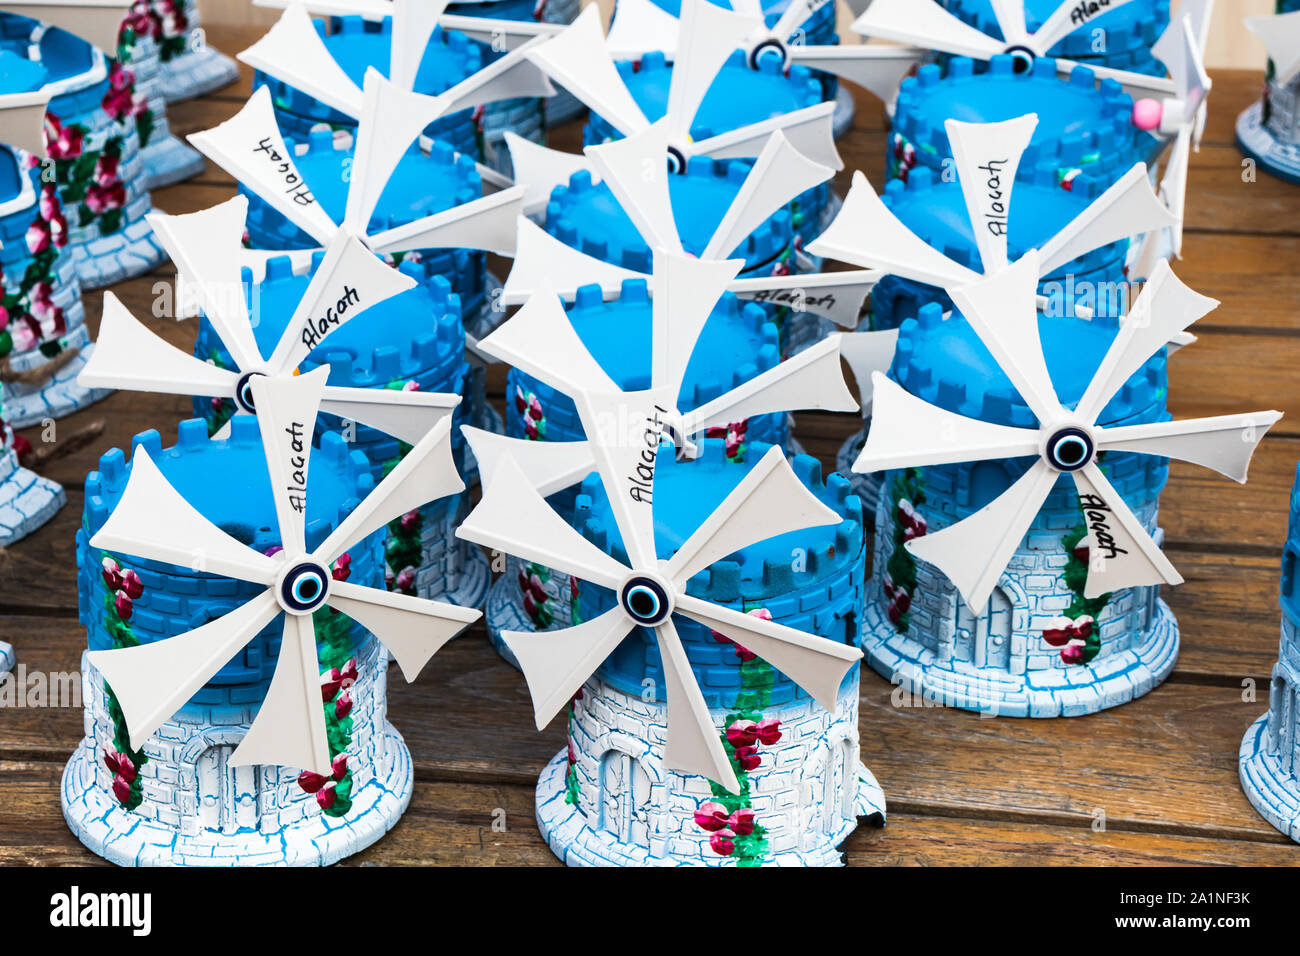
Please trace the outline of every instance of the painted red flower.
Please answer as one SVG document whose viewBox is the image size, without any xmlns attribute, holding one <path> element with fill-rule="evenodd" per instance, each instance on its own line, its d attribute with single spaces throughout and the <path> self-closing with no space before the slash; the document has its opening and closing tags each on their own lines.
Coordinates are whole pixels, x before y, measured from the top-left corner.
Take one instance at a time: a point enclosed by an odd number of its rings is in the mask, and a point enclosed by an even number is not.
<svg viewBox="0 0 1300 956">
<path fill-rule="evenodd" d="M 122 804 L 128 803 L 131 797 L 129 782 L 119 775 L 114 777 L 112 784 L 112 789 L 115 796 Z"/>
<path fill-rule="evenodd" d="M 408 566 L 400 571 L 396 576 L 394 584 L 396 589 L 403 592 L 413 589 L 415 582 L 415 572 L 414 568 Z"/>
<path fill-rule="evenodd" d="M 47 153 L 51 159 L 68 159 L 80 156 L 84 147 L 84 129 L 75 123 L 64 127 L 58 117 L 47 113 L 44 130 Z"/>
<path fill-rule="evenodd" d="M 348 716 L 353 706 L 353 700 L 348 692 L 344 691 L 340 696 L 335 703 L 335 717 L 341 720 Z"/>
<path fill-rule="evenodd" d="M 754 830 L 755 822 L 754 810 L 747 808 L 741 808 L 731 815 L 729 822 L 729 827 L 736 835 L 743 836 L 751 834 Z"/>
<path fill-rule="evenodd" d="M 725 806 L 715 802 L 706 802 L 698 807 L 694 813 L 694 821 L 700 828 L 710 832 L 719 831 L 726 827 L 728 823 L 728 816 Z"/>
<path fill-rule="evenodd" d="M 316 793 L 324 786 L 328 778 L 322 775 L 310 771 L 304 770 L 300 774 L 297 780 L 299 787 L 307 793 Z"/>
<path fill-rule="evenodd" d="M 119 181 L 119 158 L 103 152 L 98 158 L 93 175 L 95 183 L 103 187 L 108 187 Z"/>
<path fill-rule="evenodd" d="M 761 759 L 755 746 L 743 746 L 735 749 L 734 755 L 736 761 L 743 771 L 749 772 L 757 769 L 761 764 Z"/>
<path fill-rule="evenodd" d="M 342 687 L 342 676 L 339 668 L 332 668 L 331 670 L 322 674 L 320 682 L 321 693 L 323 702 L 329 702 L 335 699 Z"/>
<path fill-rule="evenodd" d="M 25 235 L 26 246 L 31 254 L 39 254 L 52 246 L 53 239 L 49 225 L 43 220 L 37 219 L 30 224 Z"/>
<path fill-rule="evenodd" d="M 125 186 L 118 182 L 106 187 L 94 183 L 87 188 L 85 199 L 86 206 L 94 213 L 98 214 L 121 208 L 126 202 Z"/>
<path fill-rule="evenodd" d="M 712 834 L 709 841 L 711 849 L 720 856 L 730 856 L 734 851 L 734 841 L 735 833 L 728 829 L 724 829 Z"/>
<path fill-rule="evenodd" d="M 122 586 L 122 580 L 120 574 L 121 569 L 115 560 L 110 557 L 105 556 L 102 561 L 101 566 L 101 574 L 106 585 L 110 590 L 115 591 L 119 590 Z"/>
<path fill-rule="evenodd" d="M 341 781 L 347 773 L 347 758 L 346 754 L 340 754 L 333 759 L 331 765 L 333 778 L 338 781 Z"/>
<path fill-rule="evenodd" d="M 757 724 L 755 730 L 758 741 L 763 745 L 771 746 L 778 742 L 782 736 L 780 729 L 781 720 L 774 718 L 767 718 Z"/>
<path fill-rule="evenodd" d="M 335 791 L 336 783 L 334 780 L 328 780 L 316 793 L 316 801 L 322 810 L 329 810 L 336 803 L 336 795 Z"/>
<path fill-rule="evenodd" d="M 118 615 L 124 622 L 130 620 L 133 612 L 133 603 L 131 599 L 125 591 L 119 590 L 116 594 L 114 605 Z"/>
<path fill-rule="evenodd" d="M 122 589 L 132 600 L 138 599 L 142 594 L 144 589 L 142 580 L 134 570 L 126 569 L 121 573 Z"/>
</svg>

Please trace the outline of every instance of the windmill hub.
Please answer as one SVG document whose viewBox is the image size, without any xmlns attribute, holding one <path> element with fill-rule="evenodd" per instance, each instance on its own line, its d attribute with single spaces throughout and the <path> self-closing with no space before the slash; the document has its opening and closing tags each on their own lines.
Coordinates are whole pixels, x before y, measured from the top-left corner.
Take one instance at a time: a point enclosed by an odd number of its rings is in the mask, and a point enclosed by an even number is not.
<svg viewBox="0 0 1300 956">
<path fill-rule="evenodd" d="M 1095 444 L 1091 435 L 1083 428 L 1071 426 L 1056 430 L 1047 439 L 1044 452 L 1047 462 L 1054 468 L 1062 472 L 1072 472 L 1083 468 L 1093 460 L 1095 453 Z"/>
<path fill-rule="evenodd" d="M 626 579 L 619 590 L 620 603 L 626 613 L 639 624 L 645 626 L 654 626 L 660 624 L 672 614 L 673 604 L 670 592 L 665 582 L 657 577 L 643 573 L 635 573 Z"/>
<path fill-rule="evenodd" d="M 1032 68 L 1037 55 L 1032 49 L 1023 45 L 1011 45 L 1004 51 L 1006 55 L 1012 57 L 1014 74 L 1022 74 L 1029 72 Z"/>
<path fill-rule="evenodd" d="M 277 583 L 276 594 L 278 602 L 286 613 L 298 615 L 310 614 L 324 605 L 328 597 L 332 575 L 323 565 L 309 558 L 288 562 Z"/>
<path fill-rule="evenodd" d="M 685 151 L 674 145 L 667 146 L 667 165 L 668 169 L 671 174 L 681 174 L 686 172 L 688 161 Z"/>
<path fill-rule="evenodd" d="M 242 410 L 250 414 L 256 414 L 252 385 L 253 379 L 262 373 L 250 372 L 242 375 L 236 385 L 234 397 L 237 404 Z"/>
<path fill-rule="evenodd" d="M 762 60 L 767 57 L 772 56 L 778 57 L 783 68 L 788 60 L 788 52 L 786 44 L 776 37 L 769 37 L 756 44 L 750 51 L 748 55 L 748 65 L 754 69 L 758 69 Z"/>
</svg>

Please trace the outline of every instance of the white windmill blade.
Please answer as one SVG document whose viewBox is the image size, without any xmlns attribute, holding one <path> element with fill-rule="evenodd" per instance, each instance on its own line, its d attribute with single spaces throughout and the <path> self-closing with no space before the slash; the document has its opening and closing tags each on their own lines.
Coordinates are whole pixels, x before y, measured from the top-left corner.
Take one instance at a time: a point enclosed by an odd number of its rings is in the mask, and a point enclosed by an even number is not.
<svg viewBox="0 0 1300 956">
<path fill-rule="evenodd" d="M 840 524 L 842 517 L 828 507 L 799 480 L 779 447 L 773 445 L 713 511 L 679 547 L 674 555 L 663 566 L 664 573 L 678 590 L 684 591 L 690 578 L 723 558 L 761 541 L 801 529 Z"/>
<path fill-rule="evenodd" d="M 693 143 L 688 142 L 681 145 L 691 156 L 707 156 L 717 159 L 757 157 L 774 131 L 781 130 L 798 151 L 813 161 L 837 170 L 843 168 L 843 162 L 837 151 L 833 134 L 835 103 L 827 101 L 740 127 Z"/>
<path fill-rule="evenodd" d="M 841 45 L 809 45 L 792 44 L 787 48 L 789 63 L 832 74 L 866 89 L 885 103 L 891 102 L 908 72 L 929 54 L 923 47 L 859 44 Z M 793 2 L 787 10 L 795 9 L 801 5 Z"/>
<path fill-rule="evenodd" d="M 283 10 L 295 4 L 303 6 L 309 14 L 323 16 L 358 16 L 371 21 L 380 21 L 392 15 L 394 5 L 393 0 L 251 0 L 254 7 Z"/>
<path fill-rule="evenodd" d="M 305 534 L 308 474 L 312 439 L 324 387 L 331 370 L 327 365 L 298 376 L 254 376 L 250 383 L 270 479 L 281 544 L 284 550 L 292 554 L 300 554 L 306 550 Z"/>
<path fill-rule="evenodd" d="M 996 22 L 1005 42 L 1016 45 L 1028 45 L 1031 37 L 1026 25 L 1023 0 L 990 0 L 990 5 Z M 1055 13 L 1061 12 L 1059 7 Z"/>
<path fill-rule="evenodd" d="M 1151 52 L 1165 67 L 1178 89 L 1178 96 L 1186 98 L 1190 72 L 1195 72 L 1192 59 L 1202 59 L 1208 39 L 1214 5 L 1213 0 L 1182 0 L 1177 13 L 1151 48 Z"/>
<path fill-rule="evenodd" d="M 329 564 L 350 547 L 395 519 L 429 502 L 463 491 L 465 486 L 455 468 L 451 445 L 451 416 L 444 416 L 403 457 L 347 517 L 342 520 L 313 553 L 324 563 Z"/>
<path fill-rule="evenodd" d="M 123 712 L 132 748 L 137 750 L 209 680 L 282 611 L 269 588 L 230 612 L 188 632 L 146 644 L 88 653 L 88 661 L 110 686 Z"/>
<path fill-rule="evenodd" d="M 366 233 L 371 216 L 394 171 L 425 127 L 442 113 L 440 98 L 426 96 L 398 86 L 372 67 L 366 70 L 364 81 L 363 107 L 356 131 L 352 161 L 348 181 L 344 227 L 362 235 Z"/>
<path fill-rule="evenodd" d="M 281 563 L 248 547 L 206 519 L 170 485 L 142 446 L 137 446 L 133 455 L 131 473 L 124 493 L 108 519 L 90 541 L 93 548 L 126 553 L 142 559 L 168 563 L 260 584 L 272 584 Z"/>
<path fill-rule="evenodd" d="M 1092 71 L 1096 81 L 1113 80 L 1121 85 L 1124 92 L 1136 100 L 1147 97 L 1168 98 L 1176 96 L 1176 87 L 1174 81 L 1164 76 L 1156 76 L 1113 68 L 1085 64 L 1057 57 L 1055 61 L 1058 75 L 1066 78 L 1076 69 L 1083 66 Z"/>
<path fill-rule="evenodd" d="M 904 225 L 884 203 L 861 172 L 855 172 L 851 187 L 838 214 L 825 231 L 806 247 L 810 254 L 902 276 L 927 284 L 948 288 L 969 284 L 979 279 L 979 274 L 952 260 L 933 248 Z"/>
<path fill-rule="evenodd" d="M 1168 157 L 1160 185 L 1160 191 L 1172 220 L 1170 227 L 1173 239 L 1173 251 L 1175 256 L 1181 259 L 1184 232 L 1189 165 L 1195 132 L 1191 126 L 1179 130 L 1173 147 Z"/>
<path fill-rule="evenodd" d="M 516 254 L 517 222 L 524 217 L 525 187 L 516 186 L 379 233 L 369 237 L 369 244 L 376 253 L 384 254 L 431 248 L 461 248 L 482 250 L 509 257 Z"/>
<path fill-rule="evenodd" d="M 685 254 L 667 252 L 656 249 L 653 255 L 652 342 L 651 381 L 655 387 L 666 390 L 668 401 L 675 407 L 687 369 L 701 332 L 730 282 L 735 279 L 744 265 L 744 259 L 724 260 L 696 259 Z"/>
<path fill-rule="evenodd" d="M 419 68 L 434 32 L 448 4 L 448 0 L 392 0 L 391 15 L 391 33 L 392 39 L 390 57 L 389 78 L 401 88 L 413 89 Z"/>
<path fill-rule="evenodd" d="M 629 569 L 589 541 L 547 505 L 523 472 L 509 456 L 504 456 L 484 483 L 482 498 L 456 530 L 457 537 L 574 575 L 599 586 L 616 590 L 627 576 Z"/>
<path fill-rule="evenodd" d="M 1040 55 L 1046 55 L 1051 48 L 1071 34 L 1086 27 L 1093 19 L 1128 4 L 1132 0 L 1109 0 L 1105 3 L 1080 5 L 1076 0 L 1062 0 L 1059 4 L 1032 35 L 1032 48 Z M 1005 32 L 1005 20 L 1013 10 L 1019 14 L 1021 31 L 1024 29 L 1023 4 L 1020 0 L 998 0 L 998 19 Z"/>
<path fill-rule="evenodd" d="M 634 135 L 585 148 L 584 152 L 591 164 L 651 248 L 680 252 L 682 247 L 672 209 L 669 181 L 667 129 L 661 121 Z"/>
<path fill-rule="evenodd" d="M 314 623 L 310 615 L 285 614 L 279 654 L 270 684 L 251 725 L 230 759 L 231 766 L 268 765 L 281 764 L 303 768 L 321 774 L 329 774 L 331 766 L 328 738 L 320 696 L 320 666 L 316 648 Z"/>
<path fill-rule="evenodd" d="M 451 416 L 462 398 L 454 393 L 410 391 L 381 388 L 360 388 L 328 386 L 324 389 L 320 410 L 346 420 L 360 423 L 379 430 L 413 446 L 442 420 Z"/>
<path fill-rule="evenodd" d="M 674 624 L 669 616 L 655 630 L 666 685 L 667 709 L 667 728 L 664 752 L 665 764 L 678 770 L 701 775 L 720 784 L 733 794 L 740 790 L 733 766 L 721 743 L 721 739 Z"/>
<path fill-rule="evenodd" d="M 1010 266 L 973 284 L 949 291 L 953 301 L 1040 422 L 1047 423 L 1059 416 L 1061 407 L 1048 371 L 1038 331 L 1037 286 L 1040 272 L 1037 252 L 1031 250 Z"/>
<path fill-rule="evenodd" d="M 951 119 L 944 121 L 951 147 L 958 179 L 984 272 L 988 274 L 1004 268 L 1008 264 L 1007 245 L 1008 224 L 1014 185 L 1020 161 L 1038 124 L 1038 115 L 1031 113 L 1014 119 L 993 123 L 966 123 Z"/>
<path fill-rule="evenodd" d="M 1040 444 L 1038 430 L 1000 425 L 966 417 L 931 404 L 912 395 L 882 372 L 877 371 L 872 374 L 873 417 L 865 445 L 853 466 L 853 471 L 867 473 L 899 468 L 958 463 L 999 458 L 1015 458 L 1038 453 Z"/>
<path fill-rule="evenodd" d="M 684 594 L 677 598 L 677 612 L 724 635 L 771 664 L 808 692 L 829 712 L 834 713 L 839 689 L 847 672 L 862 655 L 859 649 Z"/>
<path fill-rule="evenodd" d="M 88 388 L 109 388 L 229 398 L 234 396 L 240 377 L 238 372 L 219 368 L 171 345 L 139 322 L 111 291 L 106 291 L 96 346 L 77 377 L 78 383 Z"/>
<path fill-rule="evenodd" d="M 796 149 L 782 132 L 776 131 L 765 145 L 700 256 L 704 259 L 721 259 L 731 253 L 756 229 L 774 213 L 805 192 L 830 179 L 834 173 L 833 169 L 810 160 Z"/>
<path fill-rule="evenodd" d="M 478 343 L 479 349 L 498 361 L 508 364 L 569 394 L 579 391 L 604 392 L 618 391 L 618 387 L 589 352 L 571 323 L 558 297 L 546 279 L 518 312 Z"/>
<path fill-rule="evenodd" d="M 662 52 L 669 61 L 675 59 L 680 33 L 680 20 L 650 0 L 620 0 L 605 39 L 606 47 L 614 58 L 632 60 L 638 59 L 647 52 Z"/>
<path fill-rule="evenodd" d="M 555 187 L 568 184 L 573 174 L 582 171 L 591 171 L 593 183 L 599 182 L 600 178 L 592 169 L 585 155 L 550 149 L 507 130 L 503 136 L 510 155 L 516 183 L 525 187 L 524 208 L 528 215 L 544 214 Z"/>
<path fill-rule="evenodd" d="M 46 158 L 44 127 L 48 104 L 53 91 L 46 85 L 38 90 L 0 94 L 0 142 L 15 146 L 42 159 Z"/>
<path fill-rule="evenodd" d="M 516 221 L 514 259 L 503 287 L 501 302 L 507 306 L 523 304 L 538 289 L 544 280 L 550 282 L 558 295 L 569 302 L 575 297 L 577 289 L 592 284 L 600 285 L 606 299 L 619 295 L 624 280 L 649 278 L 644 274 L 609 263 L 575 249 L 550 234 L 522 214 Z"/>
<path fill-rule="evenodd" d="M 258 88 L 234 116 L 210 129 L 190 134 L 186 137 L 192 145 L 323 246 L 337 232 L 337 226 L 316 200 L 299 170 L 279 130 L 269 87 Z"/>
<path fill-rule="evenodd" d="M 1083 254 L 1122 239 L 1173 226 L 1177 219 L 1151 189 L 1147 167 L 1139 162 L 1131 168 L 1068 224 L 1043 244 L 1039 250 L 1040 270 L 1043 275 L 1048 275 Z"/>
<path fill-rule="evenodd" d="M 513 438 L 468 426 L 462 426 L 461 430 L 474 455 L 482 474 L 489 476 L 494 474 L 503 458 L 508 457 L 523 472 L 531 486 L 542 496 L 546 497 L 581 481 L 595 469 L 595 460 L 588 441 L 531 441 Z"/>
<path fill-rule="evenodd" d="M 1217 300 L 1196 293 L 1174 275 L 1167 261 L 1162 260 L 1155 268 L 1119 329 L 1100 365 L 1076 407 L 1076 415 L 1088 421 L 1094 421 L 1114 395 L 1133 374 L 1180 333 L 1220 305 Z"/>
<path fill-rule="evenodd" d="M 814 312 L 829 319 L 840 328 L 853 329 L 857 327 L 866 298 L 885 273 L 879 270 L 851 270 L 829 273 L 795 273 L 783 276 L 765 276 L 735 279 L 727 288 L 741 299 L 797 306 L 796 310 Z"/>
<path fill-rule="evenodd" d="M 683 430 L 687 436 L 757 415 L 798 410 L 857 411 L 859 407 L 845 383 L 840 364 L 840 334 L 828 336 L 683 416 Z M 891 333 L 861 333 L 866 336 Z"/>
<path fill-rule="evenodd" d="M 1088 573 L 1084 597 L 1094 598 L 1121 588 L 1166 584 L 1179 585 L 1184 580 L 1117 491 L 1111 485 L 1099 466 L 1094 462 L 1072 473 L 1088 530 L 1085 541 L 1089 549 Z"/>
<path fill-rule="evenodd" d="M 497 50 L 512 51 L 535 37 L 550 37 L 564 29 L 568 24 L 528 20 L 517 20 L 450 14 L 444 14 L 438 21 L 444 30 L 453 30 L 464 34 Z"/>
<path fill-rule="evenodd" d="M 327 603 L 333 608 L 351 617 L 380 640 L 398 663 L 407 682 L 413 682 L 429 659 L 450 640 L 483 615 L 479 610 L 335 580 L 331 585 Z"/>
<path fill-rule="evenodd" d="M 359 118 L 363 110 L 363 92 L 337 62 L 317 32 L 306 9 L 301 4 L 292 3 L 267 33 L 251 46 L 236 55 L 237 59 L 251 67 L 276 78 L 324 104 L 354 118 Z"/>
<path fill-rule="evenodd" d="M 498 58 L 436 97 L 444 114 L 481 106 L 497 101 L 518 98 L 546 98 L 554 95 L 556 91 L 545 72 L 531 59 L 533 52 L 542 48 L 551 40 L 545 36 L 539 36 L 529 40 Z"/>
<path fill-rule="evenodd" d="M 535 632 L 501 631 L 501 637 L 514 654 L 529 687 L 537 729 L 541 731 L 578 691 L 632 630 L 635 624 L 619 605 L 592 619 L 573 626 L 539 634 Z"/>
<path fill-rule="evenodd" d="M 1289 84 L 1300 72 L 1300 11 L 1276 15 L 1244 18 L 1246 27 L 1264 42 L 1275 69 L 1274 80 L 1281 85 Z"/>
<path fill-rule="evenodd" d="M 626 135 L 635 134 L 650 124 L 627 88 L 606 48 L 600 18 L 600 11 L 596 5 L 588 5 L 569 27 L 529 51 L 528 57 L 551 78 Z"/>
<path fill-rule="evenodd" d="M 669 138 L 675 142 L 688 142 L 695 117 L 710 87 L 733 52 L 742 46 L 746 38 L 763 27 L 763 19 L 738 13 L 705 0 L 681 0 L 679 40 L 671 75 L 665 119 Z"/>
<path fill-rule="evenodd" d="M 652 497 L 654 467 L 667 417 L 675 403 L 666 387 L 654 387 L 644 391 L 622 391 L 602 393 L 577 392 L 572 395 L 598 473 L 607 492 L 610 508 L 631 566 L 635 568 L 653 568 L 659 563 L 655 545 Z"/>
<path fill-rule="evenodd" d="M 983 614 L 993 589 L 1060 475 L 1040 458 L 1008 489 L 979 511 L 945 528 L 908 541 L 905 546 L 914 556 L 936 566 L 952 581 L 973 614 Z"/>
<path fill-rule="evenodd" d="M 331 332 L 349 322 L 370 308 L 414 287 L 415 280 L 380 260 L 359 238 L 341 229 L 327 246 L 323 257 L 287 324 L 267 365 L 273 374 L 291 371 Z"/>
<path fill-rule="evenodd" d="M 121 24 L 132 4 L 131 0 L 5 0 L 0 6 L 0 11 L 30 18 L 59 28 L 80 37 L 111 56 L 116 52 Z"/>
<path fill-rule="evenodd" d="M 1277 410 L 1177 421 L 1171 421 L 1105 428 L 1098 439 L 1099 451 L 1130 451 L 1172 458 L 1210 468 L 1240 483 L 1245 483 L 1251 458 L 1257 446 L 1272 425 L 1283 416 Z"/>
<path fill-rule="evenodd" d="M 153 212 L 145 217 L 182 276 L 192 285 L 199 306 L 239 369 L 249 372 L 259 367 L 263 360 L 255 339 L 244 295 L 242 246 L 248 203 L 245 196 L 236 196 L 207 210 L 176 216 Z"/>
<path fill-rule="evenodd" d="M 898 329 L 873 332 L 853 332 L 840 334 L 840 355 L 848 365 L 858 385 L 860 396 L 861 413 L 865 417 L 871 415 L 873 404 L 874 377 L 877 373 L 886 374 L 891 366 L 896 350 Z"/>
<path fill-rule="evenodd" d="M 984 60 L 1003 52 L 1005 44 L 970 26 L 946 10 L 935 0 L 872 0 L 866 10 L 852 25 L 851 30 L 862 35 Z"/>
<path fill-rule="evenodd" d="M 783 43 L 789 43 L 803 23 L 812 15 L 828 3 L 834 4 L 834 0 L 799 0 L 788 4 L 769 33 Z M 752 4 L 750 15 L 755 16 L 762 20 L 764 16 L 761 0 L 751 0 Z"/>
</svg>

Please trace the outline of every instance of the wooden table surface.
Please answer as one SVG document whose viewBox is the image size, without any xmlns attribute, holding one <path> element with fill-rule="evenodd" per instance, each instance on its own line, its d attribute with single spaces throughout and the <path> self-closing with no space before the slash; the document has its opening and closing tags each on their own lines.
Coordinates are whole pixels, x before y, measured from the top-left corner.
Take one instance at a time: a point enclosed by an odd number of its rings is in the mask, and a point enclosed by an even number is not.
<svg viewBox="0 0 1300 956">
<path fill-rule="evenodd" d="M 1244 488 L 1202 469 L 1174 463 L 1161 514 L 1167 550 L 1187 582 L 1164 593 L 1180 622 L 1183 651 L 1166 684 L 1136 702 L 1089 717 L 1047 720 L 987 719 L 949 708 L 895 708 L 889 682 L 864 668 L 861 704 L 861 753 L 888 795 L 888 826 L 860 829 L 844 844 L 849 864 L 1300 864 L 1300 851 L 1254 812 L 1238 785 L 1237 754 L 1243 732 L 1267 707 L 1267 683 L 1278 650 L 1278 577 L 1291 483 L 1300 450 L 1300 323 L 1295 314 L 1300 241 L 1300 189 L 1263 174 L 1246 183 L 1232 131 L 1236 116 L 1258 94 L 1259 73 L 1215 73 L 1208 131 L 1192 166 L 1184 259 L 1175 269 L 1192 287 L 1225 303 L 1195 328 L 1201 339 L 1171 361 L 1171 409 L 1176 416 L 1210 415 L 1272 407 L 1289 413 L 1262 444 Z M 348 864 L 558 864 L 533 823 L 533 790 L 539 770 L 565 744 L 562 719 L 536 732 L 524 682 L 475 629 L 440 651 L 414 685 L 391 681 L 390 718 L 411 746 L 417 784 L 410 808 L 390 834 Z M 84 479 L 103 451 L 153 427 L 173 443 L 176 421 L 189 416 L 189 399 L 121 392 L 59 424 L 56 443 L 42 447 L 38 428 L 26 434 L 50 456 L 40 469 L 67 488 L 68 505 L 46 526 L 11 549 L 0 577 L 0 637 L 13 643 L 28 671 L 77 671 L 86 636 L 77 619 L 74 536 L 82 515 Z M 80 709 L 0 710 L 0 863 L 85 864 L 99 862 L 66 829 L 59 806 L 59 775 L 83 733 Z M 847 166 L 838 183 L 842 194 L 853 168 L 881 181 L 886 128 L 880 103 L 863 93 L 854 129 L 839 145 Z M 151 316 L 157 283 L 170 282 L 175 270 L 165 267 L 113 289 L 151 328 L 188 350 L 195 325 Z M 210 165 L 199 178 L 153 193 L 156 207 L 175 214 L 202 209 L 233 194 L 232 180 Z M 239 85 L 169 110 L 170 127 L 180 135 L 208 127 L 237 111 L 248 91 L 247 74 Z M 858 426 L 856 416 L 800 415 L 798 437 L 830 467 L 840 441 Z M 211 30 L 210 41 L 232 54 L 254 38 L 249 31 Z M 551 145 L 576 148 L 578 128 L 554 130 Z M 98 326 L 101 295 L 86 295 L 92 330 Z M 104 432 L 80 448 L 77 435 L 100 421 Z M 489 388 L 500 401 L 504 375 L 495 374 Z M 505 832 L 492 827 L 504 808 Z"/>
</svg>

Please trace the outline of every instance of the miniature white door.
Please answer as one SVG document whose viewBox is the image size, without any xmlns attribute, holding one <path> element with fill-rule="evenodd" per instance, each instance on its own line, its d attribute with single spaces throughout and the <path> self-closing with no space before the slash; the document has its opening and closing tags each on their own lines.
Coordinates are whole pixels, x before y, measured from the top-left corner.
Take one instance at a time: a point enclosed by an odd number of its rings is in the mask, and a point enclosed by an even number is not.
<svg viewBox="0 0 1300 956">
<path fill-rule="evenodd" d="M 640 761 L 621 751 L 609 750 L 602 757 L 600 767 L 600 828 L 620 843 L 629 844 L 644 844 L 648 842 L 648 819 L 646 810 L 650 797 L 650 779 Z"/>
<path fill-rule="evenodd" d="M 259 768 L 251 766 L 231 767 L 229 761 L 235 749 L 235 745 L 217 745 L 208 748 L 201 753 L 195 763 L 199 822 L 206 829 L 228 834 L 257 826 L 257 785 Z"/>
<path fill-rule="evenodd" d="M 975 667 L 995 667 L 1009 670 L 1011 641 L 1012 603 L 1006 592 L 1000 587 L 994 589 L 984 613 L 977 617 L 973 615 L 960 597 L 956 596 L 957 616 L 953 654 L 954 659 L 971 662 Z"/>
<path fill-rule="evenodd" d="M 825 780 L 825 789 L 822 806 L 823 832 L 828 835 L 834 834 L 847 822 L 856 819 L 855 806 L 859 747 L 847 738 L 841 738 L 837 745 L 832 743 Z"/>
<path fill-rule="evenodd" d="M 1272 744 L 1282 771 L 1295 775 L 1300 768 L 1300 736 L 1297 732 L 1297 722 L 1300 718 L 1297 708 L 1300 703 L 1300 693 L 1279 675 L 1273 678 L 1270 689 L 1270 712 Z"/>
</svg>

